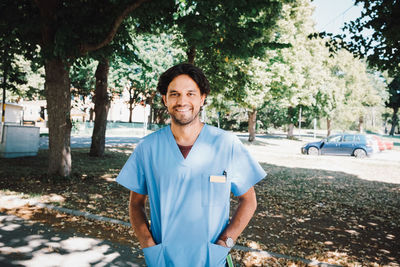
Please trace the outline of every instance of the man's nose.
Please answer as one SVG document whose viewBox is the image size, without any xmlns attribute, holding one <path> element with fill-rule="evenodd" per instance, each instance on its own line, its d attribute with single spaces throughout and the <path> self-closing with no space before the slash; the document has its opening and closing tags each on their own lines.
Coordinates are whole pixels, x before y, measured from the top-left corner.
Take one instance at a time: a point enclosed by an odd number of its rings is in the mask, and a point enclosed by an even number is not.
<svg viewBox="0 0 400 267">
<path fill-rule="evenodd" d="M 183 94 L 182 94 L 178 97 L 177 102 L 177 104 L 181 105 L 185 105 L 183 104 L 187 103 L 187 97 Z"/>
</svg>

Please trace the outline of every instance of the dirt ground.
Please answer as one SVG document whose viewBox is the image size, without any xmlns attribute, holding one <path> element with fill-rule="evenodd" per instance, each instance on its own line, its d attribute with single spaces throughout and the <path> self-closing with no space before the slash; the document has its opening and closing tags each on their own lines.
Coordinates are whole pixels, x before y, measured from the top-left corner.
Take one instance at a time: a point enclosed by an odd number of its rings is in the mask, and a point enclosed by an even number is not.
<svg viewBox="0 0 400 267">
<path fill-rule="evenodd" d="M 248 144 L 243 135 L 242 140 L 253 155 L 268 173 L 268 177 L 256 185 L 258 207 L 254 217 L 238 241 L 239 245 L 251 247 L 285 255 L 347 266 L 400 266 L 400 160 L 400 150 L 385 151 L 370 158 L 362 159 L 340 156 L 307 156 L 300 153 L 301 146 L 313 138 L 306 138 L 302 141 L 288 140 L 278 135 L 258 136 L 254 144 Z M 0 170 L 0 186 L 2 195 L 18 195 L 24 198 L 31 198 L 69 208 L 118 219 L 124 221 L 128 221 L 128 191 L 115 183 L 115 178 L 130 152 L 132 147 L 124 148 L 107 148 L 107 155 L 103 163 L 88 157 L 85 149 L 75 150 L 73 156 L 77 173 L 73 179 L 53 181 L 30 172 L 22 177 L 14 177 Z M 139 248 L 133 232 L 127 227 L 91 221 L 78 216 L 73 216 L 36 208 L 28 205 L 12 207 L 5 207 L 4 202 L 1 211 L 18 215 L 31 220 L 45 222 L 58 229 L 65 231 L 76 231 L 92 236 L 128 244 Z M 263 256 L 253 252 L 233 251 L 235 262 L 241 266 L 306 266 L 303 262 Z M 79 166 L 89 164 L 105 165 L 104 169 L 79 174 Z M 0 167 L 21 168 L 27 162 L 6 160 Z M 232 211 L 238 202 L 232 198 Z"/>
</svg>

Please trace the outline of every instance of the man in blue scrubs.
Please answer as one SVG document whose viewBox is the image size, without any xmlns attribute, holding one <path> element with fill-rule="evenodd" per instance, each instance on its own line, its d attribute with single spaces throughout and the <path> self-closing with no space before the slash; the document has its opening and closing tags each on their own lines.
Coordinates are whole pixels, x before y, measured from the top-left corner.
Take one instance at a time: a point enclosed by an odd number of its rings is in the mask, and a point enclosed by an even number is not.
<svg viewBox="0 0 400 267">
<path fill-rule="evenodd" d="M 230 133 L 203 123 L 199 118 L 199 114 L 210 91 L 209 83 L 201 70 L 191 64 L 182 63 L 169 69 L 161 75 L 157 88 L 171 117 L 170 125 L 143 138 L 126 163 L 117 178 L 118 183 L 131 190 L 129 209 L 131 223 L 142 247 L 147 265 L 153 267 L 173 266 L 180 267 L 196 266 L 220 267 L 225 266 L 227 255 L 238 237 L 245 228 L 256 210 L 257 202 L 253 186 L 267 175 L 259 164 L 253 159 L 237 137 Z M 231 220 L 229 220 L 230 192 L 239 199 L 239 204 Z M 149 198 L 151 225 L 149 225 L 145 210 L 145 204 Z"/>
</svg>

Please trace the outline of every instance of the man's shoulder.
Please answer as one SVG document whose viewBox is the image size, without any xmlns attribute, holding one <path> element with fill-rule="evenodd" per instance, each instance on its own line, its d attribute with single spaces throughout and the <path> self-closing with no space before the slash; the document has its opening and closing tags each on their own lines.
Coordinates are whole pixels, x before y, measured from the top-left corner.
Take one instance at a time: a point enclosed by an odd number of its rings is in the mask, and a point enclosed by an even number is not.
<svg viewBox="0 0 400 267">
<path fill-rule="evenodd" d="M 166 131 L 168 131 L 169 127 L 169 125 L 166 126 L 142 138 L 139 143 L 138 146 L 140 146 L 142 149 L 151 146 L 153 146 L 159 141 L 166 137 Z"/>
<path fill-rule="evenodd" d="M 207 128 L 209 136 L 212 136 L 219 139 L 227 141 L 233 141 L 238 137 L 233 133 L 207 124 Z"/>
</svg>

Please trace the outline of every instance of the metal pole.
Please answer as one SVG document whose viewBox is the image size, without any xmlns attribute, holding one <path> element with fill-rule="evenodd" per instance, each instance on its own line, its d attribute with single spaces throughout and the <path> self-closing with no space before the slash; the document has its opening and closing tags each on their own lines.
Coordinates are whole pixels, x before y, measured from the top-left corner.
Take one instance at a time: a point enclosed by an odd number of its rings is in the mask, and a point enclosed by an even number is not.
<svg viewBox="0 0 400 267">
<path fill-rule="evenodd" d="M 5 77 L 7 73 L 6 72 L 5 67 L 6 69 L 6 66 L 2 66 L 4 67 L 3 77 L 2 78 L 3 84 L 2 82 L 3 88 L 2 113 L 2 124 L 1 139 L 1 143 L 5 142 L 4 141 L 5 122 L 5 116 L 6 102 L 5 104 L 6 98 L 6 77 Z"/>
<path fill-rule="evenodd" d="M 301 137 L 301 126 L 302 112 L 302 108 L 300 105 L 299 120 L 299 140 Z"/>
<path fill-rule="evenodd" d="M 316 132 L 317 120 L 318 119 L 314 118 L 314 137 L 312 138 L 316 139 Z"/>
<path fill-rule="evenodd" d="M 2 80 L 3 90 L 3 94 L 2 113 L 2 124 L 1 139 L 1 143 L 5 142 L 4 141 L 5 121 L 6 97 L 6 87 L 8 71 L 7 59 L 8 49 L 6 46 L 3 52 L 3 75 Z"/>
<path fill-rule="evenodd" d="M 5 81 L 4 83 L 5 79 L 3 76 L 3 92 L 2 107 L 2 124 L 6 123 L 5 122 L 5 113 L 6 103 L 5 105 L 6 97 L 6 90 Z"/>
</svg>

